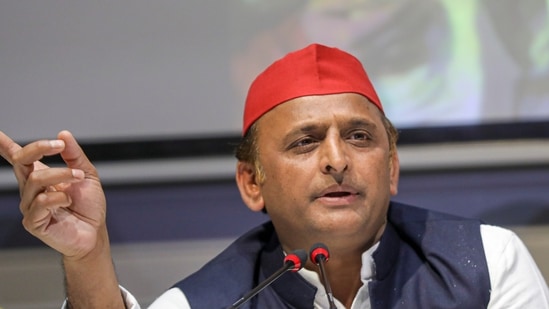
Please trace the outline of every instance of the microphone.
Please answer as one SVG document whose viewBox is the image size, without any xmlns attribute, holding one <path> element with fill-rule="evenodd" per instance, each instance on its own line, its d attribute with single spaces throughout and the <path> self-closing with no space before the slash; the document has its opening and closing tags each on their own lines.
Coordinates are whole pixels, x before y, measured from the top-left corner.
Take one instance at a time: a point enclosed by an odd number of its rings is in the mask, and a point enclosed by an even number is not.
<svg viewBox="0 0 549 309">
<path fill-rule="evenodd" d="M 322 243 L 316 243 L 311 247 L 310 252 L 310 257 L 311 261 L 319 266 L 320 271 L 323 284 L 325 288 L 328 301 L 330 309 L 337 309 L 334 300 L 332 291 L 327 276 L 325 269 L 325 265 L 324 264 L 328 261 L 329 257 L 329 253 L 328 249 L 326 245 Z"/>
<path fill-rule="evenodd" d="M 232 304 L 228 309 L 234 309 L 238 308 L 257 294 L 269 285 L 275 281 L 283 274 L 288 271 L 295 272 L 299 271 L 305 264 L 307 260 L 307 254 L 305 250 L 299 249 L 293 251 L 284 258 L 284 265 L 278 270 L 270 276 L 249 292 Z"/>
</svg>

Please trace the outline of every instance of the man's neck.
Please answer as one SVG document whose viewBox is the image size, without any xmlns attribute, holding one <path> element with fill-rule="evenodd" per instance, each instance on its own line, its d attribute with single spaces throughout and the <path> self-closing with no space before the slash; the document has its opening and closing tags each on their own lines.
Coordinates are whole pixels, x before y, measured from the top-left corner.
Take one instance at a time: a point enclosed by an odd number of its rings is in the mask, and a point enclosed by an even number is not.
<svg viewBox="0 0 549 309">
<path fill-rule="evenodd" d="M 340 301 L 346 308 L 350 308 L 356 295 L 362 284 L 361 278 L 360 277 L 362 264 L 359 256 L 358 262 L 355 258 L 346 261 L 342 259 L 331 259 L 328 265 L 326 263 L 326 269 L 327 275 L 334 297 Z"/>
<path fill-rule="evenodd" d="M 325 270 L 334 297 L 344 304 L 346 308 L 350 308 L 358 291 L 362 285 L 361 277 L 362 259 L 362 255 L 368 248 L 356 248 L 356 250 L 343 252 L 334 245 L 334 250 L 330 250 L 330 256 L 328 260 L 325 264 Z M 306 267 L 311 270 L 317 272 L 321 281 L 323 280 L 318 266 L 309 261 Z"/>
</svg>

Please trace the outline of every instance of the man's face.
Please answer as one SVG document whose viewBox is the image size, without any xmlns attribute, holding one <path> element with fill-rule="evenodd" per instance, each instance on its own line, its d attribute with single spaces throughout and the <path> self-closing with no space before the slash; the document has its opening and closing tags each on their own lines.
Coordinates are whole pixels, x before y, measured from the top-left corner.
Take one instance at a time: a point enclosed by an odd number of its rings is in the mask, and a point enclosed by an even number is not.
<svg viewBox="0 0 549 309">
<path fill-rule="evenodd" d="M 346 241 L 378 239 L 385 225 L 385 218 L 390 196 L 396 194 L 398 178 L 398 159 L 396 155 L 390 158 L 388 138 L 381 119 L 381 112 L 362 95 L 348 93 L 322 96 L 311 96 L 294 99 L 276 107 L 258 120 L 258 138 L 259 160 L 265 175 L 264 181 L 259 184 L 262 199 L 283 244 L 299 239 L 295 244 L 342 239 Z"/>
</svg>

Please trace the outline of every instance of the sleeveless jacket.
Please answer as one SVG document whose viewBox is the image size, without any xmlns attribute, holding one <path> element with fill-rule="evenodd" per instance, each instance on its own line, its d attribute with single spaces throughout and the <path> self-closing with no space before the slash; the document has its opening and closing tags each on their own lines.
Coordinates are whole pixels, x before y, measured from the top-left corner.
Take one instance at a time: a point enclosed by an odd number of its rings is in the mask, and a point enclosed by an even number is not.
<svg viewBox="0 0 549 309">
<path fill-rule="evenodd" d="M 375 266 L 375 276 L 368 286 L 372 308 L 486 308 L 490 298 L 490 281 L 480 231 L 480 222 L 397 203 L 392 201 L 388 213 L 388 223 L 373 257 Z M 193 309 L 215 309 L 228 307 L 281 267 L 284 255 L 272 224 L 267 222 L 242 236 L 198 271 L 174 285 L 183 291 Z M 297 273 L 287 272 L 240 308 L 312 308 L 317 289 Z"/>
</svg>

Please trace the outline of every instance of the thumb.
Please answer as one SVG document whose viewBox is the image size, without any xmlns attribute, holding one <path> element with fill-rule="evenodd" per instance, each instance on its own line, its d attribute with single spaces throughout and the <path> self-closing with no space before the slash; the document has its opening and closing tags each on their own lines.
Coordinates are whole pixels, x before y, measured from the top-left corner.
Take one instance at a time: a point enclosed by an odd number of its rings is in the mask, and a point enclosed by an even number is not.
<svg viewBox="0 0 549 309">
<path fill-rule="evenodd" d="M 68 131 L 64 130 L 58 134 L 58 139 L 65 141 L 65 148 L 60 154 L 63 159 L 69 168 L 80 169 L 87 173 L 97 176 L 96 170 L 92 163 L 89 160 L 76 140 L 72 134 Z"/>
</svg>

